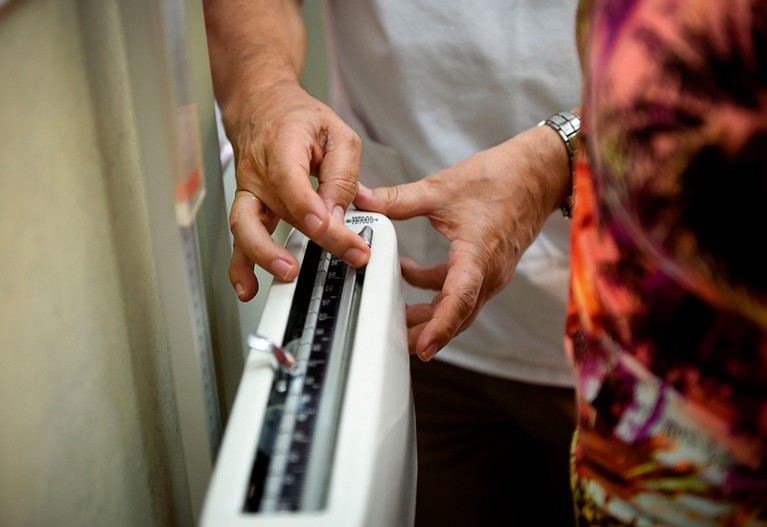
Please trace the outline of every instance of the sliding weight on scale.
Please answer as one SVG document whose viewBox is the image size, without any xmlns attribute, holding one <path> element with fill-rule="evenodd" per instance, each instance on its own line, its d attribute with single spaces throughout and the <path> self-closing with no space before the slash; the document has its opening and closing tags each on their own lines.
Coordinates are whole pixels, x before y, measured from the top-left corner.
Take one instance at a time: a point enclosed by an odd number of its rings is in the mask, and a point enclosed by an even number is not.
<svg viewBox="0 0 767 527">
<path fill-rule="evenodd" d="M 252 512 L 317 511 L 324 507 L 340 414 L 347 369 L 350 360 L 365 270 L 350 268 L 341 260 L 309 241 L 305 251 L 281 348 L 263 337 L 251 336 L 248 344 L 252 348 L 273 354 L 278 361 L 243 510 Z M 370 247 L 374 230 L 366 225 L 359 234 Z"/>
</svg>

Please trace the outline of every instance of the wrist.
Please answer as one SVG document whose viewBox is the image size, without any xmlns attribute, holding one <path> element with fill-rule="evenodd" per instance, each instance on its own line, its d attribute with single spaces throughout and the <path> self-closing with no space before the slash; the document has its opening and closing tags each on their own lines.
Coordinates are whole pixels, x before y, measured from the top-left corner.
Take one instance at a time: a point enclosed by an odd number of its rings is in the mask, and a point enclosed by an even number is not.
<svg viewBox="0 0 767 527">
<path fill-rule="evenodd" d="M 502 171 L 510 177 L 504 179 L 509 182 L 514 193 L 519 193 L 521 183 L 528 194 L 527 198 L 531 203 L 535 203 L 542 224 L 551 213 L 559 209 L 566 191 L 570 189 L 571 181 L 568 157 L 557 134 L 548 127 L 533 126 L 499 145 L 499 163 L 503 163 Z"/>
<path fill-rule="evenodd" d="M 573 171 L 575 158 L 580 147 L 579 138 L 581 120 L 579 115 L 571 111 L 564 111 L 553 115 L 539 122 L 537 126 L 549 128 L 556 132 L 559 137 L 560 141 L 564 146 L 568 157 L 568 184 L 561 200 L 560 209 L 565 217 L 570 218 L 575 199 L 573 180 Z"/>
</svg>

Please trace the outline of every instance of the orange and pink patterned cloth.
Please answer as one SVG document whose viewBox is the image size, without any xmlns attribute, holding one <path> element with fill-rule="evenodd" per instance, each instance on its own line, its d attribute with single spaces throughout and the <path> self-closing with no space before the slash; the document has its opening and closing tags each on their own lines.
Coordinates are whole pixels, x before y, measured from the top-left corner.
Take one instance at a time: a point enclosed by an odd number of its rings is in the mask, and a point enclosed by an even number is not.
<svg viewBox="0 0 767 527">
<path fill-rule="evenodd" d="M 767 526 L 767 204 L 767 0 L 582 0 L 577 24 L 584 76 L 583 133 L 586 154 L 577 162 L 575 181 L 576 202 L 572 224 L 571 301 L 565 337 L 577 377 L 579 423 L 573 450 L 573 485 L 579 525 Z"/>
</svg>

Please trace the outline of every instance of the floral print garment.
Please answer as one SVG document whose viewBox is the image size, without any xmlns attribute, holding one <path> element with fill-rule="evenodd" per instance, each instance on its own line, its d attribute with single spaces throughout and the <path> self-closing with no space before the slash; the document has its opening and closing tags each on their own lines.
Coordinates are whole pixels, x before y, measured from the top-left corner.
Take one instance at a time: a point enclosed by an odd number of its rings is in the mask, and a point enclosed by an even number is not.
<svg viewBox="0 0 767 527">
<path fill-rule="evenodd" d="M 578 24 L 584 79 L 583 118 L 586 155 L 576 164 L 576 202 L 572 226 L 572 292 L 565 336 L 577 376 L 579 423 L 573 450 L 573 486 L 580 525 L 767 526 L 767 259 L 764 246 L 767 239 L 767 0 L 582 0 Z"/>
</svg>

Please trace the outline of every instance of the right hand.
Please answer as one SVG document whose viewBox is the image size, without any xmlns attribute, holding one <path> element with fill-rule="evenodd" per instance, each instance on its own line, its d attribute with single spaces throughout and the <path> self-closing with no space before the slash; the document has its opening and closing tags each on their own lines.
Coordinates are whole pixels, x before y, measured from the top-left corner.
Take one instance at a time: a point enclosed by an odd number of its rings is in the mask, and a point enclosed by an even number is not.
<svg viewBox="0 0 767 527">
<path fill-rule="evenodd" d="M 361 144 L 358 135 L 323 103 L 312 97 L 295 82 L 280 81 L 252 95 L 225 124 L 235 152 L 237 190 L 230 214 L 230 227 L 235 241 L 229 271 L 229 278 L 241 301 L 249 301 L 259 290 L 253 266 L 258 265 L 280 280 L 291 281 L 298 275 L 299 264 L 289 252 L 270 237 L 281 218 L 322 247 L 354 267 L 365 266 L 371 251 L 363 240 L 344 225 L 342 216 L 357 192 Z M 317 176 L 318 186 L 315 193 L 309 175 Z"/>
</svg>

